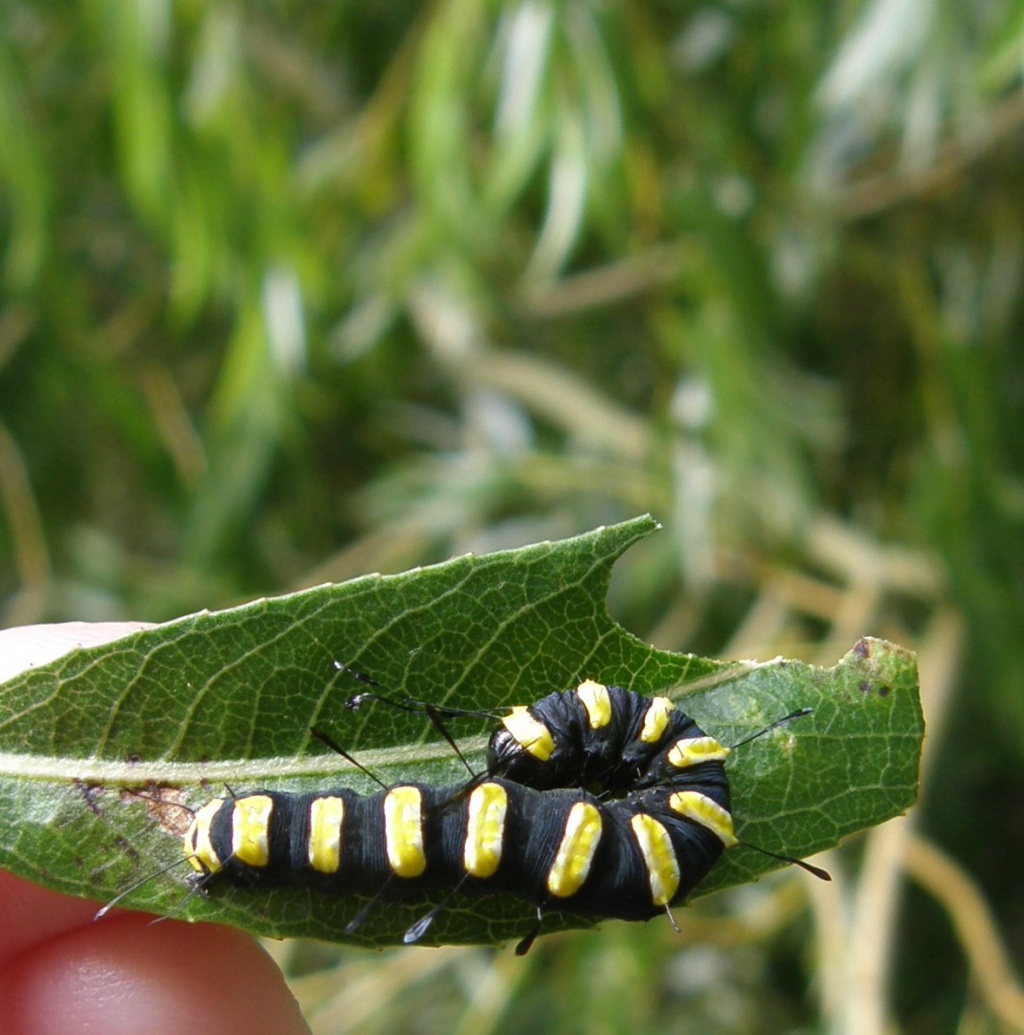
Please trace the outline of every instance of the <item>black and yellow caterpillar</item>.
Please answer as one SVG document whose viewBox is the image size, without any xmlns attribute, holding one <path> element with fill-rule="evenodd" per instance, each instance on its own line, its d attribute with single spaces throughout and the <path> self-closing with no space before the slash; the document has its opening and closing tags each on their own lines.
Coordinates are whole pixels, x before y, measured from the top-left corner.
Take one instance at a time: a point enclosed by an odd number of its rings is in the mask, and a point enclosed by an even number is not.
<svg viewBox="0 0 1024 1035">
<path fill-rule="evenodd" d="M 574 691 L 549 695 L 532 706 L 513 708 L 490 738 L 487 773 L 450 788 L 411 783 L 364 795 L 343 787 L 308 793 L 259 791 L 212 799 L 195 813 L 183 843 L 197 883 L 204 888 L 220 880 L 251 887 L 303 884 L 332 894 L 366 894 L 382 900 L 416 902 L 441 893 L 486 896 L 509 893 L 537 907 L 538 925 L 519 946 L 525 952 L 538 931 L 544 912 L 559 911 L 584 917 L 646 920 L 680 902 L 702 881 L 726 848 L 736 844 L 725 763 L 729 751 L 663 696 L 651 698 L 587 680 Z M 406 942 L 419 941 L 444 902 L 406 932 Z"/>
</svg>

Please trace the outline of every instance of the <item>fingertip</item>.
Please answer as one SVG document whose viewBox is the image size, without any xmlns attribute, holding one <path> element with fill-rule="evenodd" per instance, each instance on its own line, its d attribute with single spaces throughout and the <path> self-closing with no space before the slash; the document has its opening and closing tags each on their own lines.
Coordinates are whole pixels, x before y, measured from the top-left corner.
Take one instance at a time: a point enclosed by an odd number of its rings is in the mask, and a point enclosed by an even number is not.
<svg viewBox="0 0 1024 1035">
<path fill-rule="evenodd" d="M 41 942 L 61 933 L 90 923 L 97 907 L 93 902 L 60 894 L 22 880 L 5 871 L 0 871 L 0 970 L 4 969 L 13 958 Z"/>
<path fill-rule="evenodd" d="M 123 914 L 68 932 L 41 943 L 12 964 L 0 978 L 0 1017 L 5 1018 L 4 1032 L 13 1035 L 65 1035 L 72 1017 L 75 1029 L 117 1035 L 140 1032 L 238 1035 L 308 1035 L 309 1030 L 276 965 L 251 937 L 227 928 L 170 921 L 153 925 L 145 915 Z"/>
</svg>

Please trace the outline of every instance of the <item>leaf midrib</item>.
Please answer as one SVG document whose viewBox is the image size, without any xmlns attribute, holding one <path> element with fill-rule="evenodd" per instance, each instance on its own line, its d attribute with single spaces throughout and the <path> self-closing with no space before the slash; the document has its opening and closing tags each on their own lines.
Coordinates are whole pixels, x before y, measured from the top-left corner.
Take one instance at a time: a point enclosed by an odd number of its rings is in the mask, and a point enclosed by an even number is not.
<svg viewBox="0 0 1024 1035">
<path fill-rule="evenodd" d="M 337 774 L 350 776 L 360 772 L 359 768 L 342 756 L 327 753 L 316 755 L 174 762 L 169 761 L 127 762 L 91 758 L 81 759 L 33 754 L 0 753 L 0 778 L 25 779 L 79 780 L 89 783 L 137 786 L 148 783 L 163 785 L 187 785 L 199 782 L 254 783 L 261 780 L 327 779 Z M 452 748 L 444 741 L 411 744 L 359 751 L 359 762 L 372 773 L 414 764 L 452 761 Z M 460 747 L 467 756 L 480 755 L 485 750 L 487 737 L 480 736 L 460 739 Z"/>
</svg>

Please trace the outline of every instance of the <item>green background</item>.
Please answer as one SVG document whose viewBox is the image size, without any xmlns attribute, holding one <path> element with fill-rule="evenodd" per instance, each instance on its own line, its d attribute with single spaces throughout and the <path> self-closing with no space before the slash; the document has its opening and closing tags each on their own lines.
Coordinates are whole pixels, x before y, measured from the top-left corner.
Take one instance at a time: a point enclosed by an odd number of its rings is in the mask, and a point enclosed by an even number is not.
<svg viewBox="0 0 1024 1035">
<path fill-rule="evenodd" d="M 1022 963 L 1023 750 L 1024 554 L 1021 138 L 1023 17 L 1013 2 L 706 3 L 448 2 L 404 4 L 86 0 L 66 5 L 7 3 L 0 12 L 0 528 L 4 622 L 168 618 L 288 589 L 565 536 L 650 511 L 666 526 L 617 565 L 608 605 L 629 631 L 659 647 L 727 658 L 783 654 L 830 666 L 868 632 L 918 650 L 929 731 L 924 802 L 899 842 L 875 834 L 828 861 L 841 883 L 845 917 L 786 877 L 711 899 L 683 916 L 684 936 L 625 924 L 539 943 L 524 968 L 486 950 L 444 950 L 411 971 L 399 956 L 293 947 L 279 950 L 319 1031 L 346 1030 L 313 995 L 317 968 L 336 962 L 382 1006 L 364 1025 L 487 1029 L 769 1031 L 838 1026 L 847 1014 L 835 945 L 887 965 L 873 992 L 903 1030 L 933 1032 L 973 1023 L 1022 1023 L 993 991 L 978 928 L 960 923 L 963 894 L 933 866 L 937 847 L 989 906 L 1012 964 Z M 486 1018 L 466 989 L 500 987 Z M 896 886 L 900 911 L 877 905 Z"/>
</svg>

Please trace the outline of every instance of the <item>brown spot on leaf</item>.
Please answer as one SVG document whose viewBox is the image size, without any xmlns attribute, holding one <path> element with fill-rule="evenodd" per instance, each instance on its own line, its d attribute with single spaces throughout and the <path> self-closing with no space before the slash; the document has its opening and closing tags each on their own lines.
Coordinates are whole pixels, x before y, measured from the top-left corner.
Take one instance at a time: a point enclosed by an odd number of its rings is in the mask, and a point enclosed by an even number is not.
<svg viewBox="0 0 1024 1035">
<path fill-rule="evenodd" d="M 143 803 L 150 817 L 166 832 L 178 838 L 183 837 L 191 822 L 192 810 L 186 802 L 186 797 L 180 788 L 150 785 L 143 791 L 131 789 L 122 789 L 121 800 L 125 803 Z"/>
</svg>

